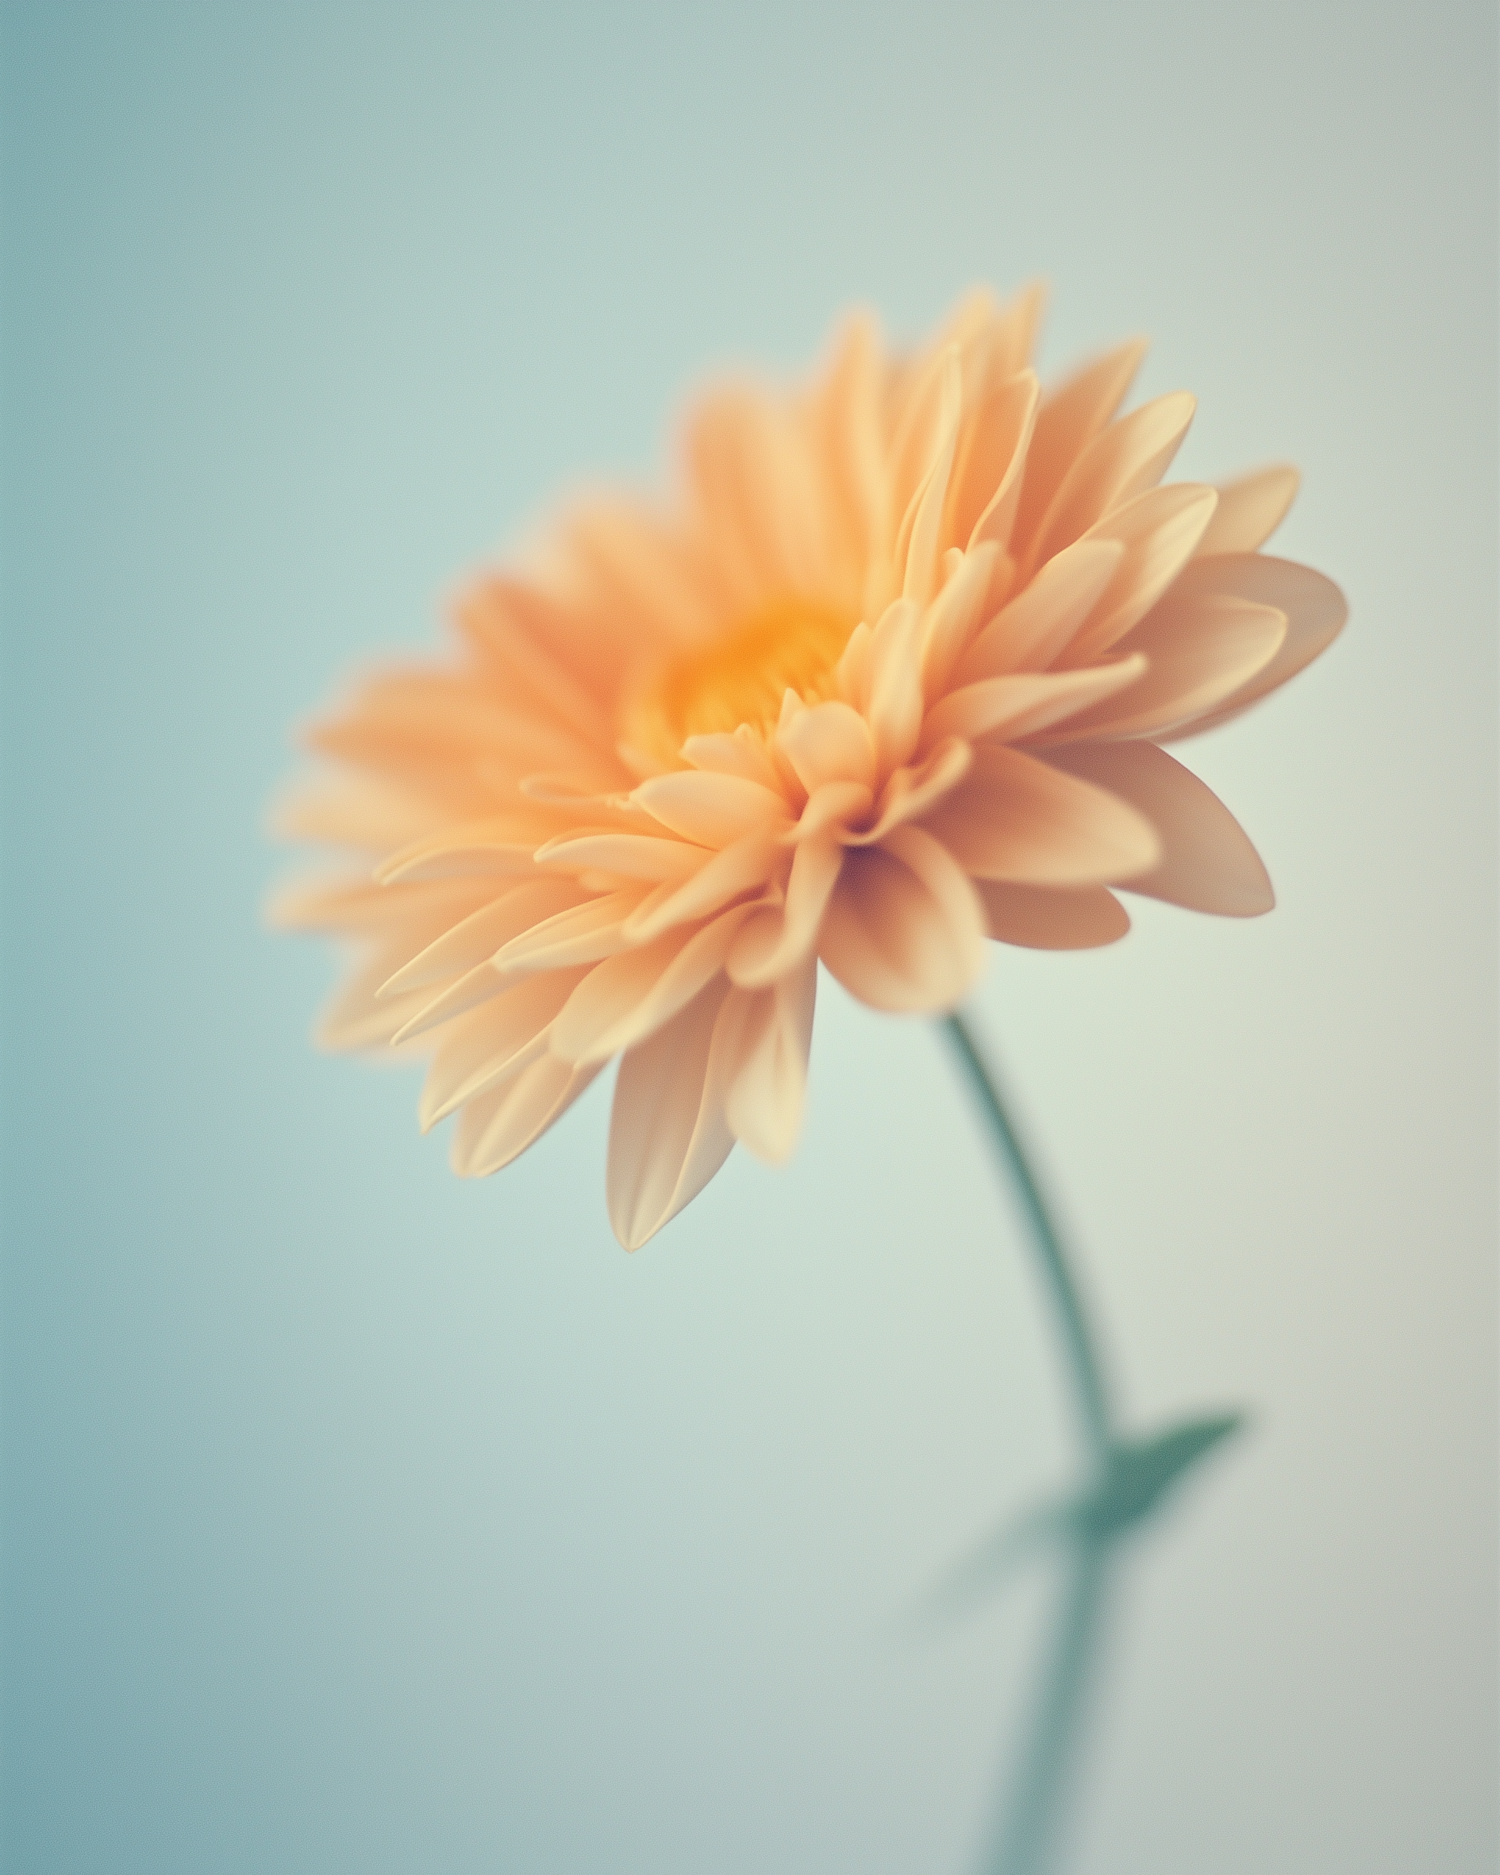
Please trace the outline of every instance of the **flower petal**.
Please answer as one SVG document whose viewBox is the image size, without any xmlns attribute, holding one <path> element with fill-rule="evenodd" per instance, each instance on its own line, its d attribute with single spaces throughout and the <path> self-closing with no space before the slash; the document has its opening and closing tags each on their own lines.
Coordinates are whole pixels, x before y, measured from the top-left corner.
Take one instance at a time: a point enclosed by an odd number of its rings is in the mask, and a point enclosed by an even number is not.
<svg viewBox="0 0 1500 1875">
<path fill-rule="evenodd" d="M 1181 576 L 1173 595 L 1220 594 L 1274 607 L 1286 615 L 1289 629 L 1279 652 L 1219 709 L 1175 734 L 1196 734 L 1229 720 L 1290 679 L 1323 652 L 1343 627 L 1349 609 L 1342 593 L 1334 583 L 1309 567 L 1261 554 L 1215 556 L 1194 562 Z"/>
<path fill-rule="evenodd" d="M 873 636 L 869 677 L 869 700 L 865 711 L 876 750 L 878 774 L 885 775 L 908 759 L 915 747 L 920 733 L 924 704 L 921 669 L 922 613 L 916 604 L 904 599 L 893 603 L 883 616 Z"/>
<path fill-rule="evenodd" d="M 1282 522 L 1300 487 L 1300 473 L 1292 465 L 1276 465 L 1218 486 L 1219 502 L 1214 515 L 1197 548 L 1195 557 L 1255 552 Z"/>
<path fill-rule="evenodd" d="M 873 787 L 876 769 L 876 751 L 870 728 L 864 717 L 847 702 L 831 699 L 794 712 L 777 731 L 776 742 L 810 796 L 828 782 L 851 781 Z"/>
<path fill-rule="evenodd" d="M 638 887 L 599 894 L 538 921 L 506 943 L 495 958 L 496 969 L 507 976 L 597 962 L 627 947 L 625 932 L 626 922 L 646 897 L 645 887 Z"/>
<path fill-rule="evenodd" d="M 1075 635 L 1108 589 L 1125 557 L 1124 543 L 1088 537 L 1072 545 L 1042 566 L 1033 580 L 984 627 L 960 659 L 953 678 L 960 685 L 1015 671 L 1044 670 Z"/>
<path fill-rule="evenodd" d="M 924 697 L 930 702 L 942 694 L 947 687 L 954 666 L 975 634 L 984 617 L 983 608 L 1000 552 L 992 543 L 984 543 L 958 558 L 958 565 L 927 611 L 923 627 L 922 677 Z"/>
<path fill-rule="evenodd" d="M 844 832 L 844 844 L 852 845 L 878 844 L 897 825 L 922 817 L 960 782 L 972 764 L 972 751 L 967 741 L 951 738 L 938 743 L 919 766 L 896 769 L 882 791 L 879 814 L 874 824 L 866 830 Z"/>
<path fill-rule="evenodd" d="M 466 1103 L 459 1114 L 450 1155 L 451 1168 L 461 1177 L 488 1177 L 512 1162 L 554 1124 L 595 1078 L 602 1064 L 576 1070 L 544 1053 L 512 1077 Z"/>
<path fill-rule="evenodd" d="M 732 733 L 713 733 L 689 737 L 682 745 L 681 755 L 693 768 L 726 775 L 736 775 L 774 791 L 779 791 L 778 775 L 762 741 L 748 725 L 742 725 Z"/>
<path fill-rule="evenodd" d="M 726 1116 L 731 1132 L 759 1158 L 772 1165 L 786 1161 L 796 1144 L 804 1105 L 807 1065 L 812 1031 L 817 973 L 816 959 L 810 956 L 800 968 L 779 980 L 773 987 L 758 991 L 732 990 L 721 1021 L 729 1017 L 732 1005 L 742 1024 L 727 1081 Z"/>
<path fill-rule="evenodd" d="M 950 506 L 949 537 L 970 551 L 987 542 L 1004 549 L 1009 543 L 1019 502 L 1029 446 L 1040 399 L 1040 384 L 1032 371 L 1026 370 L 990 392 L 970 423 L 963 456 L 955 470 Z"/>
<path fill-rule="evenodd" d="M 941 382 L 941 410 L 938 446 L 916 503 L 902 571 L 902 597 L 922 606 L 931 598 L 936 588 L 938 564 L 943 545 L 942 527 L 962 408 L 961 372 L 956 348 L 949 348 L 943 362 Z"/>
<path fill-rule="evenodd" d="M 725 963 L 729 978 L 739 987 L 760 988 L 774 982 L 801 962 L 815 948 L 823 917 L 843 862 L 843 849 L 835 838 L 806 840 L 796 848 L 782 906 L 757 907 L 740 927 Z"/>
<path fill-rule="evenodd" d="M 1158 484 L 1178 449 L 1193 418 L 1197 401 L 1187 392 L 1161 396 L 1114 423 L 1092 440 L 1066 476 L 1022 564 L 1032 568 L 1078 538 L 1118 508 Z"/>
<path fill-rule="evenodd" d="M 714 1048 L 719 1035 L 718 1020 L 730 988 L 722 979 L 711 983 L 673 1019 L 624 1055 L 616 1084 L 611 1118 L 607 1175 L 607 1198 L 612 1228 L 626 1250 L 638 1249 L 703 1188 L 728 1156 L 735 1140 L 723 1112 L 723 1042 Z"/>
<path fill-rule="evenodd" d="M 1205 912 L 1238 917 L 1255 916 L 1273 909 L 1274 893 L 1260 856 L 1235 819 L 1206 785 L 1159 748 L 1145 741 L 1103 744 L 1083 744 L 1049 752 L 1047 760 L 1068 773 L 1104 787 L 1135 806 L 1155 825 L 1162 839 L 1162 856 L 1156 868 L 1128 879 L 1128 890 Z"/>
<path fill-rule="evenodd" d="M 775 839 L 756 831 L 713 854 L 695 874 L 682 883 L 666 882 L 654 889 L 637 907 L 625 923 L 625 935 L 631 944 L 648 942 L 674 926 L 696 921 L 722 909 L 738 896 L 763 886 L 784 863 L 784 847 Z"/>
<path fill-rule="evenodd" d="M 1071 667 L 1092 663 L 1121 640 L 1148 612 L 1188 563 L 1217 505 L 1217 491 L 1204 485 L 1176 484 L 1147 492 L 1100 523 L 1098 534 L 1124 544 L 1125 554 L 1098 604 L 1059 660 Z"/>
<path fill-rule="evenodd" d="M 1060 886 L 1115 882 L 1149 871 L 1160 859 L 1161 842 L 1152 824 L 1123 799 L 1060 772 L 1058 767 L 1013 749 L 989 745 L 976 748 L 973 771 L 924 824 L 975 878 Z"/>
<path fill-rule="evenodd" d="M 789 820 L 787 804 L 780 792 L 742 776 L 691 769 L 674 771 L 642 781 L 632 797 L 665 826 L 684 839 L 712 848 L 724 847 L 751 830 L 776 828 Z"/>
<path fill-rule="evenodd" d="M 990 938 L 1025 948 L 1060 950 L 1096 948 L 1118 941 L 1130 930 L 1129 916 L 1113 893 L 1103 886 L 1054 888 L 981 880 L 976 883 L 986 914 Z"/>
<path fill-rule="evenodd" d="M 419 1122 L 424 1133 L 467 1100 L 499 1083 L 546 1049 L 548 1028 L 584 973 L 579 969 L 529 977 L 502 989 L 502 994 L 467 1014 L 442 1037 L 434 1052 L 418 1107 Z"/>
<path fill-rule="evenodd" d="M 986 679 L 953 691 L 930 711 L 924 724 L 921 748 L 947 737 L 961 737 L 971 741 L 993 734 L 1012 741 L 1033 735 L 1088 710 L 1091 706 L 1139 683 L 1147 668 L 1147 659 L 1138 655 L 1084 670 L 1064 672 L 1016 673 Z"/>
<path fill-rule="evenodd" d="M 1145 340 L 1134 340 L 1118 348 L 1083 369 L 1041 401 L 1029 450 L 1014 539 L 1023 544 L 1031 540 L 1069 469 L 1096 434 L 1103 429 L 1123 401 L 1147 348 Z"/>
<path fill-rule="evenodd" d="M 702 986 L 720 972 L 734 938 L 751 908 L 737 905 L 688 936 L 675 929 L 641 948 L 618 954 L 595 966 L 573 991 L 552 1029 L 550 1044 L 553 1054 L 580 1067 L 631 1047 L 666 1022 L 697 995 Z"/>
<path fill-rule="evenodd" d="M 823 922 L 818 954 L 835 977 L 855 996 L 875 1008 L 893 1012 L 929 1013 L 954 1007 L 972 985 L 984 964 L 982 911 L 972 883 L 941 844 L 921 829 L 904 825 L 894 830 L 882 846 L 849 850 Z"/>
<path fill-rule="evenodd" d="M 658 882 L 683 879 L 694 873 L 706 858 L 708 849 L 682 839 L 596 830 L 558 837 L 535 850 L 536 865 L 560 870 L 601 872 L 620 878 Z"/>
<path fill-rule="evenodd" d="M 1129 639 L 1130 649 L 1144 654 L 1150 669 L 1126 695 L 1102 701 L 1057 729 L 1056 739 L 1154 737 L 1175 731 L 1211 712 L 1271 662 L 1285 639 L 1288 621 L 1282 612 L 1238 599 L 1206 598 L 1174 601 L 1171 595 Z"/>
</svg>

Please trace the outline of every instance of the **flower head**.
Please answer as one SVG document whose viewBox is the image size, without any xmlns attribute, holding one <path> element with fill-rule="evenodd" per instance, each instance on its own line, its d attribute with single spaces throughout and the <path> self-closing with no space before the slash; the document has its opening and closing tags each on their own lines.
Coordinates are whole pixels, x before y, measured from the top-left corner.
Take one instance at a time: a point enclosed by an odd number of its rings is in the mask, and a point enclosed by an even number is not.
<svg viewBox="0 0 1500 1875">
<path fill-rule="evenodd" d="M 365 955 L 321 1030 L 328 1044 L 424 1053 L 423 1127 L 456 1113 L 454 1169 L 475 1176 L 503 1167 L 551 1125 L 609 1060 L 619 1055 L 606 1180 L 612 1224 L 628 1248 L 646 1240 L 705 1185 L 738 1139 L 772 1162 L 789 1153 L 799 1127 L 819 960 L 854 996 L 883 1011 L 950 1010 L 982 970 L 986 938 L 1058 950 L 1108 944 L 1129 928 L 1114 886 L 1231 917 L 1270 909 L 1271 885 L 1250 842 L 1220 801 L 1160 746 L 1229 719 L 1287 680 L 1331 642 L 1346 614 L 1339 590 L 1317 573 L 1258 551 L 1294 498 L 1296 471 L 1275 467 L 1225 487 L 1161 483 L 1195 409 L 1184 393 L 1118 415 L 1144 347 L 1122 346 L 1045 396 L 1028 364 L 1040 297 L 1033 289 L 1004 308 L 976 293 L 926 349 L 891 356 L 866 317 L 846 324 L 822 373 L 790 392 L 734 384 L 702 398 L 685 426 L 683 491 L 666 512 L 620 498 L 580 506 L 558 524 L 536 566 L 483 578 L 458 602 L 459 661 L 379 676 L 312 738 L 344 774 L 301 793 L 286 815 L 289 831 L 364 855 L 352 877 L 282 896 L 282 919 L 356 940 Z"/>
</svg>

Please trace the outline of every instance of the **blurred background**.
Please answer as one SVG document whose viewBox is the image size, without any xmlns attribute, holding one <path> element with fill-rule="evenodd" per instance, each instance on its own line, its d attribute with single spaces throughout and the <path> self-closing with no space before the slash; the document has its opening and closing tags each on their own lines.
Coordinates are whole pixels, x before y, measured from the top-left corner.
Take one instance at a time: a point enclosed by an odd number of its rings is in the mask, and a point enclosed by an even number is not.
<svg viewBox="0 0 1500 1875">
<path fill-rule="evenodd" d="M 1329 656 L 1259 712 L 1181 752 L 1242 817 L 1278 883 L 1277 913 L 1241 926 L 1142 902 L 1129 940 L 1093 956 L 996 953 L 976 1005 L 1078 1243 L 1135 1426 L 1228 1405 L 1254 1421 L 1119 1558 L 1059 1855 L 1079 1875 L 1489 1872 L 1496 1859 L 1496 18 L 1482 0 L 1096 4 L 659 6 L 13 1 L 3 9 L 3 1224 L 3 1866 L 8 1875 L 378 1871 L 890 1872 L 976 1869 L 1032 1713 L 1063 1574 L 1042 1556 L 963 1621 L 914 1626 L 912 1605 L 995 1519 L 1072 1475 L 1073 1428 L 1028 1251 L 938 1035 L 860 1011 L 824 981 L 804 1143 L 780 1174 L 742 1156 L 637 1257 L 616 1248 L 602 1202 L 607 1083 L 498 1180 L 461 1184 L 415 1124 L 416 1077 L 315 1054 L 307 1030 L 336 967 L 316 946 L 265 934 L 266 803 L 294 765 L 293 731 L 378 653 L 437 650 L 446 595 L 582 477 L 659 478 L 681 400 L 725 363 L 803 369 L 854 299 L 915 338 L 972 282 L 1050 281 L 1046 373 L 1139 330 L 1154 338 L 1140 393 L 1191 387 L 1201 406 L 1179 470 L 1197 478 L 1291 457 L 1305 490 L 1275 546 L 1343 583 L 1353 622 Z"/>
</svg>

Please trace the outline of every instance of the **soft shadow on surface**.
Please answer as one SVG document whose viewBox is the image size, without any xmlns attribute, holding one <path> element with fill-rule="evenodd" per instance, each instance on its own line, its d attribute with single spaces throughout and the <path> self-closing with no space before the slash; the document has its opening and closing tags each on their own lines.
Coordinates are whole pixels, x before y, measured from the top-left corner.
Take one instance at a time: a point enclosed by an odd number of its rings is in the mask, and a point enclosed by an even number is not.
<svg viewBox="0 0 1500 1875">
<path fill-rule="evenodd" d="M 1241 1415 L 1222 1414 L 1186 1422 L 1144 1439 L 1116 1442 L 1097 1482 L 1072 1496 L 1045 1503 L 1006 1520 L 942 1579 L 918 1611 L 929 1622 L 953 1618 L 999 1587 L 1023 1561 L 1042 1549 L 1054 1548 L 1060 1553 L 1062 1589 L 1050 1635 L 1011 1761 L 1003 1767 L 992 1817 L 974 1864 L 975 1875 L 1052 1875 L 1061 1868 L 1065 1833 L 1082 1757 L 1081 1745 L 1096 1691 L 1115 1575 L 1126 1539 L 1158 1515 L 1185 1474 L 1244 1425 Z"/>
</svg>

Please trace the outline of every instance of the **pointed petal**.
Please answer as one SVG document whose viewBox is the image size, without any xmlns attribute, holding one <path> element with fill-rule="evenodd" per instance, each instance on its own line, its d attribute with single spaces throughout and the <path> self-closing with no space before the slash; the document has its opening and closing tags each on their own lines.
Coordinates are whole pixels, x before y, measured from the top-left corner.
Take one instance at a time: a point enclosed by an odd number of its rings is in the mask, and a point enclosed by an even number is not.
<svg viewBox="0 0 1500 1875">
<path fill-rule="evenodd" d="M 435 1048 L 418 1107 L 419 1121 L 424 1132 L 476 1095 L 499 1083 L 546 1049 L 548 1028 L 583 973 L 576 969 L 525 978 L 456 1022 Z"/>
<path fill-rule="evenodd" d="M 632 797 L 665 826 L 680 837 L 706 847 L 722 848 L 751 830 L 776 829 L 789 820 L 787 804 L 780 791 L 741 776 L 690 769 L 671 772 L 643 781 Z"/>
<path fill-rule="evenodd" d="M 727 1076 L 726 1117 L 731 1131 L 755 1156 L 772 1165 L 786 1161 L 797 1142 L 804 1104 L 807 1066 L 813 1023 L 817 971 L 816 958 L 812 958 L 772 987 L 758 991 L 732 990 L 730 999 L 742 1024 Z"/>
<path fill-rule="evenodd" d="M 1336 638 L 1347 617 L 1347 603 L 1337 585 L 1309 567 L 1261 554 L 1215 556 L 1195 562 L 1183 572 L 1173 592 L 1173 598 L 1202 594 L 1222 594 L 1273 607 L 1287 615 L 1288 633 L 1277 655 L 1220 708 L 1178 733 L 1195 734 L 1233 718 L 1311 663 Z"/>
<path fill-rule="evenodd" d="M 1020 505 L 1012 537 L 1022 545 L 1031 539 L 1069 469 L 1097 433 L 1104 429 L 1125 397 L 1147 348 L 1144 340 L 1133 340 L 1089 365 L 1041 401 L 1028 454 Z"/>
<path fill-rule="evenodd" d="M 1209 598 L 1174 601 L 1172 595 L 1130 636 L 1129 644 L 1150 665 L 1143 677 L 1124 695 L 1106 699 L 1057 728 L 1056 739 L 1156 737 L 1178 730 L 1216 709 L 1270 663 L 1286 638 L 1287 620 L 1281 611 L 1237 599 Z"/>
<path fill-rule="evenodd" d="M 645 887 L 638 887 L 599 894 L 537 922 L 505 944 L 494 960 L 498 971 L 511 975 L 594 963 L 627 947 L 624 925 L 646 896 Z"/>
<path fill-rule="evenodd" d="M 993 544 L 983 544 L 958 558 L 958 564 L 927 612 L 923 626 L 922 680 L 924 697 L 931 702 L 947 689 L 954 666 L 976 633 L 984 617 L 983 608 L 1000 551 Z"/>
<path fill-rule="evenodd" d="M 1064 886 L 1114 882 L 1146 872 L 1159 861 L 1162 845 L 1152 824 L 1124 800 L 1061 772 L 1056 766 L 1004 746 L 976 748 L 973 771 L 924 823 L 972 876 L 1021 883 Z"/>
<path fill-rule="evenodd" d="M 990 938 L 1025 948 L 1059 950 L 1097 948 L 1117 941 L 1129 932 L 1130 918 L 1117 898 L 1104 886 L 1053 888 L 981 880 L 976 883 L 986 914 Z"/>
<path fill-rule="evenodd" d="M 601 872 L 623 879 L 638 879 L 656 883 L 687 878 L 703 864 L 709 849 L 681 839 L 598 830 L 559 837 L 536 850 L 537 866 L 575 872 Z"/>
<path fill-rule="evenodd" d="M 731 733 L 715 733 L 689 737 L 682 745 L 681 755 L 693 768 L 726 775 L 736 775 L 779 793 L 779 782 L 776 769 L 759 737 L 746 724 Z"/>
<path fill-rule="evenodd" d="M 1162 839 L 1162 857 L 1154 870 L 1131 877 L 1127 889 L 1201 911 L 1236 917 L 1255 916 L 1273 909 L 1274 892 L 1258 853 L 1231 813 L 1201 781 L 1162 750 L 1147 742 L 1084 744 L 1048 753 L 1049 762 L 1130 802 L 1154 824 Z"/>
<path fill-rule="evenodd" d="M 1094 662 L 1117 643 L 1144 617 L 1186 566 L 1215 510 L 1218 492 L 1204 485 L 1175 484 L 1143 494 L 1099 524 L 1098 535 L 1120 542 L 1126 550 L 1116 572 L 1090 616 L 1062 654 L 1060 661 L 1073 667 Z"/>
<path fill-rule="evenodd" d="M 554 1124 L 600 1072 L 598 1065 L 576 1071 L 545 1053 L 509 1079 L 466 1103 L 459 1114 L 451 1150 L 451 1164 L 456 1174 L 467 1177 L 487 1177 L 512 1162 Z"/>
<path fill-rule="evenodd" d="M 987 541 L 1001 548 L 1008 546 L 1019 500 L 1028 451 L 1040 397 L 1040 387 L 1034 373 L 1027 370 L 988 393 L 968 423 L 961 456 L 954 473 L 947 538 L 970 550 Z"/>
<path fill-rule="evenodd" d="M 1196 551 L 1196 557 L 1234 553 L 1252 553 L 1262 546 L 1283 520 L 1297 493 L 1301 482 L 1298 470 L 1290 465 L 1276 465 L 1219 486 L 1219 505 Z"/>
<path fill-rule="evenodd" d="M 1157 485 L 1178 450 L 1195 413 L 1195 401 L 1189 393 L 1181 392 L 1159 397 L 1109 426 L 1084 451 L 1064 480 L 1022 564 L 1033 567 L 1077 539 L 1120 506 Z"/>
<path fill-rule="evenodd" d="M 936 587 L 938 564 L 943 545 L 942 523 L 956 447 L 962 404 L 961 376 L 956 348 L 950 348 L 943 362 L 938 447 L 917 503 L 903 570 L 902 596 L 922 606 L 931 598 Z"/>
<path fill-rule="evenodd" d="M 1034 579 L 984 627 L 961 658 L 954 673 L 954 683 L 965 684 L 1012 671 L 1045 670 L 1070 641 L 1101 600 L 1117 574 L 1126 552 L 1122 542 L 1086 537 L 1041 566 Z"/>
<path fill-rule="evenodd" d="M 874 1007 L 891 1012 L 929 1013 L 954 1007 L 983 969 L 983 913 L 971 882 L 943 846 L 920 828 L 897 827 L 882 846 L 849 850 L 823 924 L 818 954 L 833 974 L 856 997 Z"/>
<path fill-rule="evenodd" d="M 721 970 L 733 939 L 751 908 L 737 905 L 689 935 L 675 929 L 641 948 L 618 954 L 595 966 L 572 993 L 553 1026 L 549 1045 L 559 1058 L 581 1066 L 627 1049 L 667 1022 Z"/>
<path fill-rule="evenodd" d="M 626 921 L 624 933 L 631 944 L 648 942 L 672 927 L 702 919 L 718 911 L 743 894 L 760 889 L 785 862 L 784 847 L 773 838 L 755 831 L 712 855 L 694 875 L 681 884 L 666 881 L 642 901 Z"/>
<path fill-rule="evenodd" d="M 795 849 L 783 905 L 756 908 L 741 927 L 728 954 L 726 968 L 731 980 L 739 987 L 758 988 L 771 984 L 799 964 L 815 948 L 824 915 L 843 862 L 843 849 L 835 838 L 806 840 Z"/>
<path fill-rule="evenodd" d="M 876 630 L 872 644 L 869 697 L 866 715 L 877 753 L 877 772 L 883 775 L 905 762 L 914 751 L 920 732 L 924 705 L 921 665 L 922 611 L 913 603 L 901 599 L 888 608 Z"/>
<path fill-rule="evenodd" d="M 1147 659 L 1137 654 L 1111 663 L 1071 672 L 1014 673 L 981 681 L 951 692 L 930 711 L 923 728 L 922 748 L 950 736 L 973 741 L 994 734 L 1013 742 L 1071 720 L 1102 701 L 1138 684 L 1147 670 Z"/>
<path fill-rule="evenodd" d="M 833 700 L 812 705 L 794 714 L 777 732 L 776 742 L 810 796 L 828 782 L 849 781 L 873 787 L 876 769 L 876 750 L 869 726 L 859 712 L 843 701 Z"/>
<path fill-rule="evenodd" d="M 967 742 L 955 738 L 938 743 L 919 766 L 896 769 L 882 792 L 880 811 L 875 823 L 863 832 L 845 832 L 842 837 L 846 845 L 866 845 L 878 843 L 897 825 L 922 817 L 959 783 L 972 765 L 972 750 Z"/>
<path fill-rule="evenodd" d="M 625 1054 L 616 1084 L 609 1137 L 607 1196 L 612 1228 L 626 1250 L 638 1249 L 702 1189 L 728 1156 L 735 1140 L 723 1112 L 723 1044 L 715 1057 L 716 1030 L 730 986 L 722 980 L 708 986 L 669 1022 Z"/>
</svg>

